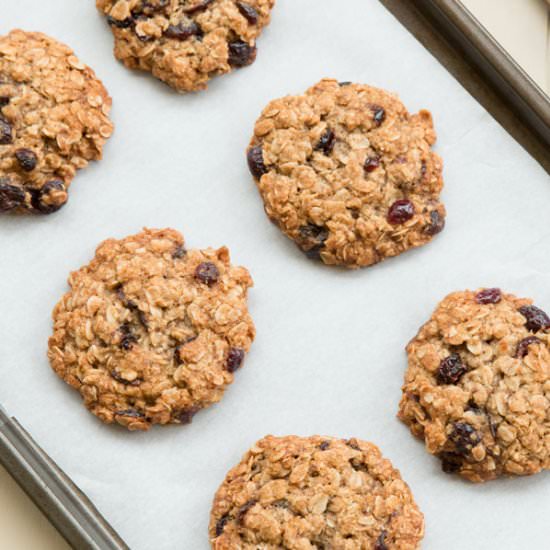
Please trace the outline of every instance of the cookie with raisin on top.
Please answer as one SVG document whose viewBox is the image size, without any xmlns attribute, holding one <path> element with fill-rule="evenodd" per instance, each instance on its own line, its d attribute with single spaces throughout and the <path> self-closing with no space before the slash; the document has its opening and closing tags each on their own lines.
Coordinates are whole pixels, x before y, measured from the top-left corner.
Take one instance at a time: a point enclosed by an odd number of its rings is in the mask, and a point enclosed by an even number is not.
<svg viewBox="0 0 550 550">
<path fill-rule="evenodd" d="M 120 240 L 110 239 L 101 243 L 92 262 L 69 275 L 70 290 L 56 306 L 53 313 L 54 331 L 49 341 L 48 355 L 53 369 L 64 380 L 79 391 L 87 408 L 106 423 L 118 423 L 132 430 L 146 430 L 154 424 L 188 424 L 198 411 L 219 401 L 241 366 L 255 336 L 255 329 L 247 308 L 247 293 L 253 282 L 246 268 L 231 265 L 228 249 L 185 249 L 182 234 L 172 229 L 147 229 L 140 233 Z"/>
<path fill-rule="evenodd" d="M 84 168 L 89 161 L 101 159 L 103 147 L 114 130 L 109 117 L 112 102 L 107 91 L 92 69 L 80 61 L 69 47 L 41 33 L 14 30 L 0 38 L 0 213 L 39 214 L 52 214 L 65 205 L 68 199 L 68 189 L 78 170 Z"/>
<path fill-rule="evenodd" d="M 256 443 L 227 475 L 215 496 L 211 513 L 209 530 L 212 549 L 218 550 L 298 549 L 395 550 L 418 550 L 424 534 L 424 520 L 410 490 L 390 461 L 384 457 L 375 445 L 355 438 L 346 440 L 329 437 L 267 436 Z"/>
<path fill-rule="evenodd" d="M 504 476 L 534 474 L 550 467 L 550 319 L 544 311 L 533 305 L 531 300 L 504 293 L 497 287 L 475 291 L 455 292 L 446 297 L 407 347 L 408 363 L 398 417 L 410 428 L 413 434 L 424 439 L 428 451 L 441 459 L 444 472 L 458 474 L 474 482 L 480 482 Z"/>
<path fill-rule="evenodd" d="M 257 121 L 247 153 L 249 167 L 263 200 L 268 217 L 310 257 L 321 260 L 326 264 L 356 268 L 371 265 L 415 247 L 426 244 L 445 227 L 445 209 L 439 198 L 442 187 L 442 160 L 431 150 L 436 138 L 430 113 L 423 109 L 417 114 L 410 114 L 395 94 L 366 85 L 324 79 L 301 95 L 283 97 L 268 104 Z"/>
<path fill-rule="evenodd" d="M 128 68 L 148 71 L 181 93 L 205 89 L 210 78 L 253 64 L 257 53 L 256 40 L 270 20 L 270 16 L 275 0 L 140 0 L 96 0 L 97 7 L 105 15 L 114 35 L 115 43 L 114 53 Z"/>
</svg>

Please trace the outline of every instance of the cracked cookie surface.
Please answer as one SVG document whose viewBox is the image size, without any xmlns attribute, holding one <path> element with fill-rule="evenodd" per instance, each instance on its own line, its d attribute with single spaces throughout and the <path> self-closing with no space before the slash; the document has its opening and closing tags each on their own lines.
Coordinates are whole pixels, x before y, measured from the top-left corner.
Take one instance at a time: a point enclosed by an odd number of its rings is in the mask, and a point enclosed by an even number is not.
<svg viewBox="0 0 550 550">
<path fill-rule="evenodd" d="M 91 263 L 70 275 L 70 289 L 53 310 L 54 332 L 49 341 L 48 355 L 54 371 L 81 394 L 88 409 L 106 423 L 117 422 L 131 430 L 146 430 L 153 424 L 188 424 L 196 412 L 220 400 L 227 386 L 233 382 L 235 371 L 240 368 L 254 338 L 255 329 L 247 308 L 247 291 L 253 282 L 246 268 L 231 266 L 228 249 L 185 250 L 183 236 L 173 229 L 147 230 L 121 240 L 109 239 L 100 244 Z"/>
<path fill-rule="evenodd" d="M 106 15 L 115 39 L 115 56 L 129 68 L 148 71 L 181 93 L 205 89 L 211 78 L 251 64 L 256 60 L 256 40 L 262 30 L 270 21 L 270 16 L 275 0 L 152 0 L 96 0 L 97 8 Z"/>
<path fill-rule="evenodd" d="M 255 125 L 254 134 L 247 153 L 249 167 L 263 199 L 267 215 L 309 256 L 332 265 L 342 265 L 353 268 L 371 265 L 428 242 L 444 228 L 445 208 L 438 200 L 442 187 L 442 160 L 430 149 L 436 139 L 431 114 L 424 110 L 411 116 L 395 95 L 373 87 L 324 79 L 300 96 L 289 96 L 272 101 L 264 110 Z"/>
<path fill-rule="evenodd" d="M 450 294 L 440 303 L 430 319 L 407 346 L 408 364 L 398 416 L 409 426 L 413 434 L 425 440 L 427 450 L 441 459 L 444 471 L 458 474 L 474 482 L 480 482 L 506 475 L 530 475 L 550 467 L 550 318 L 529 300 L 502 293 L 499 289 L 485 289 L 474 292 L 468 291 Z"/>
<path fill-rule="evenodd" d="M 419 548 L 424 530 L 423 516 L 416 504 L 409 488 L 391 462 L 383 457 L 376 445 L 355 439 L 346 440 L 317 436 L 307 437 L 289 436 L 281 437 L 267 436 L 255 444 L 229 473 L 214 497 L 209 530 L 212 548 L 216 550 L 255 550 L 260 549 L 317 550 L 321 549 L 348 550 L 414 550 Z"/>
<path fill-rule="evenodd" d="M 108 117 L 111 106 L 111 99 L 103 85 L 92 70 L 81 62 L 69 47 L 41 33 L 13 30 L 8 35 L 0 37 L 0 212 L 35 213 L 49 214 L 60 209 L 68 200 L 68 188 L 78 169 L 84 168 L 89 161 L 101 159 L 103 146 L 112 133 L 114 127 Z"/>
</svg>

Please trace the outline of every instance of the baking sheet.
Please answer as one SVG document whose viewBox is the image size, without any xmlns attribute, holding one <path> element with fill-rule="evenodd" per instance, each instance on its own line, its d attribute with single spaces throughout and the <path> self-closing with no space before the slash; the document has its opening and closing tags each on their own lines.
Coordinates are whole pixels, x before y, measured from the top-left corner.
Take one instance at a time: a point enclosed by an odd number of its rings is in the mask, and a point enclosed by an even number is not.
<svg viewBox="0 0 550 550">
<path fill-rule="evenodd" d="M 95 11 L 94 2 L 19 0 L 2 6 L 1 34 L 15 27 L 46 32 L 70 44 L 104 81 L 114 99 L 115 134 L 105 149 L 105 159 L 77 175 L 68 205 L 56 215 L 42 218 L 0 218 L 0 400 L 87 494 L 134 550 L 208 549 L 207 527 L 211 500 L 224 475 L 254 441 L 266 434 L 322 434 L 363 438 L 375 442 L 403 473 L 426 517 L 425 550 L 546 548 L 549 536 L 550 474 L 493 482 L 478 487 L 442 473 L 438 463 L 395 417 L 406 360 L 403 348 L 443 296 L 456 289 L 496 286 L 535 299 L 538 305 L 550 311 L 550 256 L 546 250 L 550 231 L 550 178 L 376 0 L 278 0 L 272 23 L 259 41 L 259 57 L 254 66 L 212 82 L 209 92 L 181 97 L 150 77 L 128 71 L 113 59 L 111 31 Z M 190 247 L 229 245 L 234 262 L 249 267 L 256 284 L 250 295 L 250 307 L 259 334 L 245 365 L 221 403 L 197 415 L 191 426 L 152 429 L 149 433 L 133 433 L 103 425 L 83 408 L 78 394 L 54 376 L 45 357 L 51 310 L 66 288 L 67 273 L 88 262 L 101 239 L 136 233 L 143 226 L 172 227 L 182 230 Z M 436 149 L 445 160 L 447 229 L 429 245 L 365 270 L 349 272 L 311 263 L 265 217 L 260 199 L 246 167 L 244 152 L 259 112 L 270 99 L 303 90 L 325 76 L 370 83 L 398 92 L 410 110 L 432 109 L 439 137 Z"/>
</svg>

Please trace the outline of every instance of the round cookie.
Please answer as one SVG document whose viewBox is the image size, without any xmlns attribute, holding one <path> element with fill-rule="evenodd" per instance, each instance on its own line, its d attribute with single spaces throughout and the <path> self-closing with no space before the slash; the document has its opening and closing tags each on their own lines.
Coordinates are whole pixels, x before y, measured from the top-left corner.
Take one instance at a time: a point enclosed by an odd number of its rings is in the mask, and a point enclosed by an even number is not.
<svg viewBox="0 0 550 550">
<path fill-rule="evenodd" d="M 256 550 L 260 548 L 298 550 L 314 549 L 371 550 L 414 550 L 419 548 L 424 532 L 424 521 L 409 488 L 391 462 L 383 457 L 376 445 L 355 439 L 344 440 L 327 437 L 267 436 L 255 444 L 229 473 L 214 497 L 209 530 L 212 548 L 216 550 Z"/>
<path fill-rule="evenodd" d="M 112 133 L 113 126 L 108 116 L 111 106 L 111 98 L 93 70 L 81 63 L 69 47 L 41 33 L 14 30 L 0 38 L 0 212 L 35 213 L 49 214 L 60 209 L 68 200 L 68 188 L 77 170 L 86 166 L 88 161 L 101 159 L 103 146 Z"/>
<path fill-rule="evenodd" d="M 252 64 L 256 57 L 256 39 L 270 20 L 270 13 L 276 0 L 249 0 L 245 1 L 231 0 L 96 0 L 97 8 L 106 15 L 115 39 L 115 56 L 129 68 L 148 71 L 181 93 L 205 89 L 209 80 L 213 77 Z"/>
<path fill-rule="evenodd" d="M 384 259 L 429 242 L 444 227 L 445 207 L 438 201 L 442 186 L 442 160 L 430 149 L 436 139 L 430 112 L 423 110 L 411 116 L 395 95 L 373 87 L 325 79 L 299 96 L 289 96 L 272 101 L 264 110 L 256 125 L 247 154 L 249 167 L 264 201 L 266 213 L 308 256 L 321 259 L 324 263 L 355 268 L 374 264 Z"/>
<path fill-rule="evenodd" d="M 484 289 L 477 291 L 456 292 L 446 297 L 407 347 L 408 364 L 398 416 L 409 426 L 412 433 L 425 440 L 427 450 L 441 459 L 444 472 L 459 474 L 476 483 L 507 475 L 529 475 L 550 467 L 550 318 L 529 300 L 502 293 L 499 289 Z"/>
<path fill-rule="evenodd" d="M 100 244 L 91 263 L 70 275 L 70 289 L 53 310 L 54 332 L 49 341 L 48 354 L 52 367 L 59 376 L 79 391 L 91 412 L 107 423 L 117 422 L 131 430 L 146 430 L 153 424 L 188 424 L 196 412 L 220 400 L 227 386 L 233 382 L 235 371 L 240 367 L 255 335 L 255 329 L 247 308 L 247 290 L 254 284 L 246 268 L 231 266 L 228 249 L 185 250 L 182 234 L 172 229 L 159 230 L 145 229 L 142 233 L 119 240 L 109 239 Z"/>
</svg>

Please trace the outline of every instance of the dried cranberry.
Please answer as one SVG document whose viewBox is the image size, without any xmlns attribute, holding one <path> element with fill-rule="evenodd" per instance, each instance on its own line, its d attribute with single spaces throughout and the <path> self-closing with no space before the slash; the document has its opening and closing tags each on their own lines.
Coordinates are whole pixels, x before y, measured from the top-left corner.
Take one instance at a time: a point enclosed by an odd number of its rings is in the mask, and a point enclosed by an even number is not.
<svg viewBox="0 0 550 550">
<path fill-rule="evenodd" d="M 12 129 L 11 125 L 4 119 L 0 117 L 0 145 L 4 145 L 12 143 L 13 140 Z"/>
<path fill-rule="evenodd" d="M 241 367 L 244 360 L 245 353 L 242 348 L 230 348 L 227 359 L 225 367 L 228 372 L 233 373 Z"/>
<path fill-rule="evenodd" d="M 373 113 L 373 119 L 377 126 L 380 126 L 384 121 L 386 117 L 385 109 L 382 107 L 378 105 L 371 105 L 370 108 Z"/>
<path fill-rule="evenodd" d="M 43 214 L 50 214 L 55 212 L 65 205 L 68 199 L 68 196 L 64 182 L 60 180 L 50 180 L 43 185 L 41 189 L 34 191 L 31 201 L 33 208 Z"/>
<path fill-rule="evenodd" d="M 456 384 L 467 371 L 467 369 L 463 363 L 459 355 L 454 353 L 441 360 L 436 377 L 439 384 Z"/>
<path fill-rule="evenodd" d="M 378 156 L 370 156 L 365 160 L 364 167 L 365 172 L 370 173 L 376 170 L 380 165 L 380 157 Z"/>
<path fill-rule="evenodd" d="M 37 162 L 37 157 L 35 153 L 31 150 L 26 148 L 20 148 L 15 151 L 15 156 L 20 166 L 24 171 L 29 172 L 35 169 Z"/>
<path fill-rule="evenodd" d="M 195 271 L 195 278 L 206 285 L 211 286 L 217 282 L 219 278 L 220 273 L 217 267 L 214 263 L 210 262 L 203 262 L 198 265 Z"/>
<path fill-rule="evenodd" d="M 395 225 L 402 224 L 409 220 L 413 217 L 415 213 L 415 209 L 413 204 L 410 200 L 406 199 L 401 199 L 394 202 L 391 206 L 388 211 L 387 220 L 390 224 Z"/>
<path fill-rule="evenodd" d="M 520 341 L 517 347 L 516 354 L 515 353 L 516 358 L 521 358 L 525 357 L 528 353 L 528 347 L 532 344 L 541 343 L 541 340 L 535 336 L 530 336 L 525 338 Z"/>
<path fill-rule="evenodd" d="M 247 153 L 247 158 L 249 169 L 254 178 L 259 179 L 268 171 L 264 163 L 263 156 L 263 151 L 261 146 L 254 146 L 249 149 Z"/>
<path fill-rule="evenodd" d="M 252 26 L 258 23 L 259 17 L 258 13 L 254 7 L 249 4 L 245 2 L 237 2 L 237 7 L 239 11 Z"/>
<path fill-rule="evenodd" d="M 257 51 L 255 46 L 248 44 L 242 40 L 239 40 L 228 43 L 228 61 L 231 66 L 239 68 L 252 64 L 255 60 Z"/>
<path fill-rule="evenodd" d="M 180 410 L 174 417 L 183 425 L 190 424 L 196 414 L 200 409 L 199 407 L 192 407 Z"/>
<path fill-rule="evenodd" d="M 526 320 L 525 327 L 532 332 L 536 332 L 540 330 L 545 330 L 550 328 L 550 319 L 546 313 L 538 307 L 531 305 L 519 307 L 519 312 L 524 316 Z"/>
<path fill-rule="evenodd" d="M 388 550 L 388 548 L 386 544 L 385 545 L 385 540 L 387 536 L 387 533 L 384 529 L 380 534 L 376 541 L 374 548 L 374 550 Z"/>
<path fill-rule="evenodd" d="M 321 136 L 319 141 L 315 147 L 315 150 L 321 150 L 325 155 L 329 155 L 332 151 L 334 147 L 336 142 L 336 138 L 335 134 L 331 128 L 327 128 Z"/>
<path fill-rule="evenodd" d="M 257 500 L 253 499 L 250 500 L 240 507 L 237 513 L 237 518 L 236 518 L 238 523 L 242 524 L 246 515 L 250 509 L 254 507 L 257 503 Z"/>
<path fill-rule="evenodd" d="M 183 8 L 183 13 L 189 14 L 193 14 L 203 10 L 210 4 L 215 0 L 200 0 L 200 1 L 191 6 Z"/>
<path fill-rule="evenodd" d="M 489 288 L 480 291 L 476 294 L 475 299 L 477 303 L 482 305 L 489 304 L 495 304 L 500 302 L 502 297 L 501 289 L 497 288 Z"/>
<path fill-rule="evenodd" d="M 297 241 L 298 246 L 306 253 L 306 255 L 312 259 L 320 259 L 320 251 L 324 248 L 326 239 L 327 241 L 329 234 L 328 229 L 324 226 L 319 226 L 312 224 L 307 224 L 299 228 L 299 237 Z"/>
<path fill-rule="evenodd" d="M 125 29 L 131 27 L 135 22 L 134 18 L 130 16 L 123 20 L 119 20 L 114 18 L 111 16 L 107 16 L 107 21 L 109 25 L 120 29 Z"/>
<path fill-rule="evenodd" d="M 426 226 L 424 230 L 427 235 L 433 236 L 439 233 L 444 229 L 445 225 L 445 219 L 436 209 L 430 213 L 430 223 Z"/>
<path fill-rule="evenodd" d="M 232 519 L 230 515 L 226 514 L 220 518 L 216 523 L 215 530 L 215 536 L 218 537 L 222 534 L 226 524 Z"/>
<path fill-rule="evenodd" d="M 9 184 L 9 178 L 0 178 L 0 212 L 6 212 L 14 209 L 22 205 L 25 201 L 26 193 L 21 187 Z"/>
<path fill-rule="evenodd" d="M 181 22 L 176 25 L 170 25 L 164 32 L 164 36 L 174 39 L 182 41 L 187 39 L 193 36 L 201 37 L 203 34 L 202 30 L 196 22 L 193 21 L 188 24 Z"/>
<path fill-rule="evenodd" d="M 449 436 L 450 441 L 453 443 L 456 449 L 460 454 L 465 455 L 469 454 L 474 447 L 480 443 L 481 437 L 479 433 L 470 424 L 462 422 L 457 422 L 452 425 L 452 430 Z"/>
</svg>

